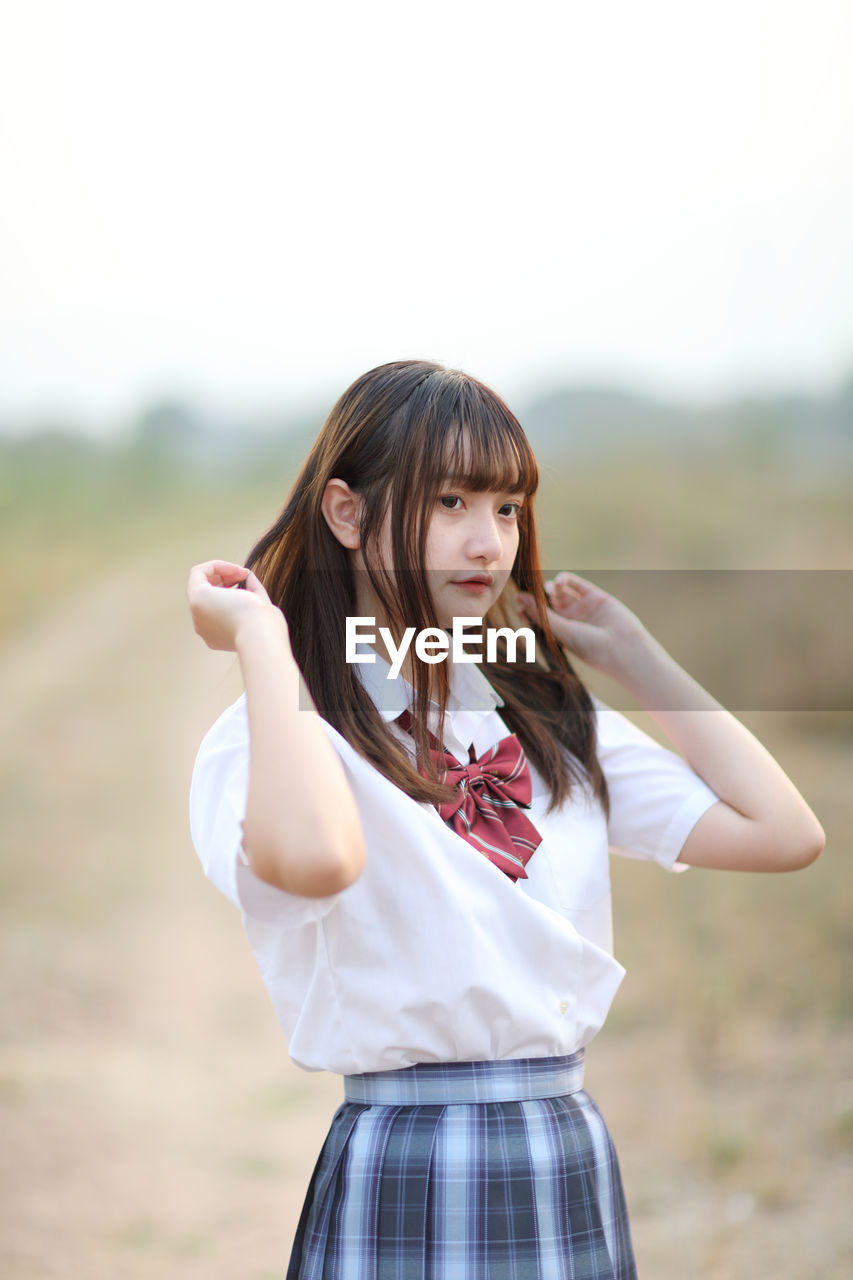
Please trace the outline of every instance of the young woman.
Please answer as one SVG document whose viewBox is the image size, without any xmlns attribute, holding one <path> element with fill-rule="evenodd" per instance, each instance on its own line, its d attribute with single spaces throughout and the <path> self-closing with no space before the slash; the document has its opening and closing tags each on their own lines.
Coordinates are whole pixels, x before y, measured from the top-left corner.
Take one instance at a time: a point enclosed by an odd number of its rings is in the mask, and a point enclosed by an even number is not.
<svg viewBox="0 0 853 1280">
<path fill-rule="evenodd" d="M 636 1274 L 618 1165 L 603 1118 L 583 1088 L 583 1050 L 599 1029 L 624 972 L 612 956 L 607 846 L 663 865 L 777 871 L 808 865 L 823 847 L 822 829 L 787 777 L 754 737 L 680 669 L 623 604 L 569 572 L 543 587 L 532 506 L 537 480 L 536 462 L 519 423 L 495 393 L 465 374 L 425 362 L 397 362 L 372 370 L 345 392 L 319 434 L 281 516 L 250 553 L 247 568 L 216 560 L 192 568 L 188 592 L 195 628 L 209 646 L 238 653 L 246 694 L 220 717 L 201 744 L 191 788 L 191 832 L 207 875 L 243 912 L 246 931 L 297 1065 L 341 1073 L 346 1088 L 309 1188 L 287 1275 L 293 1280 L 447 1280 L 484 1276 L 535 1280 L 626 1280 Z M 590 695 L 571 668 L 567 650 L 615 678 L 649 710 L 676 749 L 668 752 Z M 449 645 L 448 633 L 475 620 L 496 643 L 488 661 L 472 662 L 485 643 Z M 508 633 L 526 626 L 536 637 L 535 659 L 512 647 Z"/>
</svg>

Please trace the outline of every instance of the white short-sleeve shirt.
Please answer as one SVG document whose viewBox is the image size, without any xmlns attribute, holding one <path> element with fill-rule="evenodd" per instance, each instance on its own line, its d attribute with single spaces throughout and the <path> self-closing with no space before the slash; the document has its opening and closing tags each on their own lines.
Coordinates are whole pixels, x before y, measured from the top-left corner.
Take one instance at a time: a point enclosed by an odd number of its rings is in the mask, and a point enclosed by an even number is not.
<svg viewBox="0 0 853 1280">
<path fill-rule="evenodd" d="M 401 1068 L 418 1062 L 521 1058 L 570 1054 L 587 1044 L 600 1028 L 625 971 L 612 955 L 609 848 L 672 868 L 691 828 L 717 798 L 680 757 L 662 747 L 616 712 L 597 703 L 598 753 L 611 796 L 609 824 L 597 800 L 577 784 L 563 808 L 546 815 L 549 793 L 532 765 L 533 794 L 528 816 L 543 838 L 526 867 L 528 879 L 513 882 L 443 821 L 434 806 L 413 801 L 358 754 L 333 726 L 320 720 L 343 764 L 359 810 L 367 851 L 366 867 L 356 882 L 339 894 L 322 899 L 293 896 L 258 879 L 241 849 L 248 780 L 248 721 L 244 696 L 221 715 L 202 741 L 193 775 L 190 806 L 192 839 L 208 877 L 243 913 L 244 927 L 294 1060 L 301 1067 L 348 1074 Z M 503 703 L 477 665 L 451 664 L 444 744 L 464 764 L 471 744 L 479 756 L 509 732 L 498 711 Z M 387 679 L 388 664 L 378 657 L 356 668 L 390 728 L 413 751 L 411 739 L 392 721 L 410 702 L 406 681 Z"/>
</svg>

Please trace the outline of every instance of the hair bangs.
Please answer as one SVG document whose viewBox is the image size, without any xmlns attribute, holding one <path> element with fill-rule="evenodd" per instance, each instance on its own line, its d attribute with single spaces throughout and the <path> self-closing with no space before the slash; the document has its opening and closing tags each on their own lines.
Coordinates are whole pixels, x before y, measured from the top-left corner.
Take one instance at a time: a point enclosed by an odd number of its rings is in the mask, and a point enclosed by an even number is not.
<svg viewBox="0 0 853 1280">
<path fill-rule="evenodd" d="M 455 430 L 449 438 L 443 461 L 443 477 L 473 491 L 522 493 L 529 498 L 536 492 L 539 480 L 538 469 L 531 447 L 518 421 L 496 396 L 483 394 L 485 389 L 469 385 L 464 388 Z"/>
</svg>

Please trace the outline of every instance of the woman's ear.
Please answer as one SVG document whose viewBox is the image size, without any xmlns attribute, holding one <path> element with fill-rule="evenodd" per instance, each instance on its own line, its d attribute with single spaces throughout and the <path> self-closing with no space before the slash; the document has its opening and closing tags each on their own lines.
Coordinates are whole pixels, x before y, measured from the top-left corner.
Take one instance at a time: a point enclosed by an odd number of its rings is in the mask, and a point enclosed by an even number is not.
<svg viewBox="0 0 853 1280">
<path fill-rule="evenodd" d="M 326 522 L 336 538 L 344 547 L 354 550 L 359 549 L 361 540 L 359 530 L 361 510 L 361 499 L 358 494 L 351 490 L 347 483 L 337 478 L 328 480 L 321 503 L 321 509 Z"/>
</svg>

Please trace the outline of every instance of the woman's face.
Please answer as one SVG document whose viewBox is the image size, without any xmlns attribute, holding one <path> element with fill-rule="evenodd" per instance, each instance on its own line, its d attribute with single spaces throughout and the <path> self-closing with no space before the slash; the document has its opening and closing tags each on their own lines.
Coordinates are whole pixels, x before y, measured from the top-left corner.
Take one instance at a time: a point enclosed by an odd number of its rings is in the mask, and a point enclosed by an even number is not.
<svg viewBox="0 0 853 1280">
<path fill-rule="evenodd" d="M 433 606 L 436 625 L 451 629 L 455 617 L 483 617 L 503 592 L 516 559 L 520 538 L 519 513 L 527 498 L 524 490 L 498 492 L 471 488 L 452 474 L 453 468 L 448 460 L 448 470 L 427 513 L 424 571 Z M 385 516 L 373 554 L 374 561 L 389 571 L 393 566 L 390 507 Z M 366 616 L 375 616 L 381 625 L 381 607 L 365 573 L 357 573 L 357 593 L 360 612 Z M 363 570 L 364 562 L 359 548 L 352 559 L 354 568 Z M 466 447 L 458 463 L 464 471 L 470 460 Z"/>
<path fill-rule="evenodd" d="M 442 488 L 434 504 L 427 533 L 425 569 L 438 625 L 450 629 L 456 616 L 474 616 L 482 618 L 503 591 L 515 561 L 519 542 L 518 516 L 526 495 L 521 492 L 494 492 L 469 490 L 449 480 Z"/>
<path fill-rule="evenodd" d="M 503 591 L 514 564 L 519 544 L 518 514 L 525 499 L 523 491 L 499 493 L 468 489 L 449 480 L 435 499 L 429 518 L 424 568 L 438 626 L 452 628 L 454 616 L 483 617 Z M 357 572 L 357 606 L 361 615 L 376 617 L 380 624 L 384 623 L 381 607 L 365 572 Z M 392 568 L 390 514 L 386 514 L 375 551 L 375 561 L 387 570 Z M 362 554 L 359 548 L 352 555 L 355 570 L 364 570 Z"/>
</svg>

